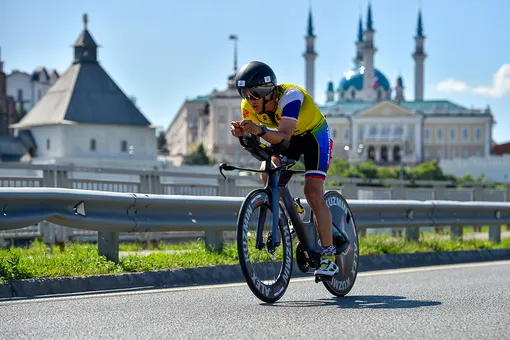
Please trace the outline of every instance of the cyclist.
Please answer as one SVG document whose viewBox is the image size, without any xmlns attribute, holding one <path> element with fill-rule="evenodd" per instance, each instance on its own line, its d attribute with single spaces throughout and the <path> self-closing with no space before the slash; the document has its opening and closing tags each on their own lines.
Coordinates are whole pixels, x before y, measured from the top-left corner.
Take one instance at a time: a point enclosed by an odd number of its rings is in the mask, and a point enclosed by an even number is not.
<svg viewBox="0 0 510 340">
<path fill-rule="evenodd" d="M 303 154 L 305 167 L 305 177 L 304 194 L 315 215 L 317 228 L 322 246 L 320 266 L 313 274 L 317 275 L 334 276 L 339 269 L 335 262 L 335 254 L 336 248 L 333 243 L 332 222 L 332 217 L 323 195 L 323 188 L 330 162 L 333 145 L 325 117 L 305 90 L 295 84 L 278 84 L 275 74 L 271 68 L 263 62 L 253 61 L 241 66 L 235 77 L 235 85 L 242 98 L 241 109 L 243 120 L 231 122 L 231 132 L 233 136 L 240 137 L 248 133 L 261 137 L 271 144 L 277 144 L 284 140 L 290 141 L 290 146 L 281 154 L 290 159 L 299 159 Z M 340 252 L 346 252 L 349 247 L 349 241 L 342 235 L 339 248 Z M 280 180 L 280 185 L 285 185 L 291 177 Z M 263 177 L 264 185 L 267 180 L 267 174 Z M 277 165 L 278 159 L 274 158 L 273 163 Z"/>
</svg>

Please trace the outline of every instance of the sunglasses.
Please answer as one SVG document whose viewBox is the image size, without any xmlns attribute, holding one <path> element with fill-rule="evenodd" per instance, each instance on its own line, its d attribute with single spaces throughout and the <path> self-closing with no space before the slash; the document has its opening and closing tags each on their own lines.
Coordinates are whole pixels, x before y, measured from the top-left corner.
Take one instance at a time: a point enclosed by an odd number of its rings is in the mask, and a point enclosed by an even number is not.
<svg viewBox="0 0 510 340">
<path fill-rule="evenodd" d="M 260 99 L 264 97 L 273 92 L 275 87 L 272 85 L 268 86 L 260 86 L 248 88 L 241 88 L 240 91 L 241 96 L 246 99 L 253 99 L 255 100 Z"/>
</svg>

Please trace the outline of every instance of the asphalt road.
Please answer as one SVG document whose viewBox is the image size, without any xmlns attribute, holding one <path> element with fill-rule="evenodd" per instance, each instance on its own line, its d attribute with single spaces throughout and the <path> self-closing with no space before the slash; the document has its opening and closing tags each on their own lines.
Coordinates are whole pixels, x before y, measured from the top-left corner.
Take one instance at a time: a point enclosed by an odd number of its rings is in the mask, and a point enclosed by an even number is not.
<svg viewBox="0 0 510 340">
<path fill-rule="evenodd" d="M 477 339 L 510 339 L 510 261 L 493 262 L 360 273 L 353 289 L 347 297 L 337 299 L 331 296 L 323 286 L 308 278 L 292 280 L 284 297 L 273 305 L 266 304 L 255 298 L 245 283 L 235 284 L 151 290 L 94 293 L 31 299 L 0 301 L 0 339 L 261 339 Z"/>
</svg>

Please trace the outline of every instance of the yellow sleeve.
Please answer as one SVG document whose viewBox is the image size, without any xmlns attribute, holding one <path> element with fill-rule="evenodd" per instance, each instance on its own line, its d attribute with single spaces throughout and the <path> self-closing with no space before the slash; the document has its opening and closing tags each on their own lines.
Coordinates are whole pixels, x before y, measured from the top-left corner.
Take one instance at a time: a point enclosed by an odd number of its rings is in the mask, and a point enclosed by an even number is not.
<svg viewBox="0 0 510 340">
<path fill-rule="evenodd" d="M 247 101 L 246 99 L 243 99 L 241 103 L 241 109 L 242 119 L 245 120 L 250 120 L 254 122 L 255 123 L 259 124 L 261 123 L 257 116 L 256 116 L 255 112 L 251 106 Z"/>
</svg>

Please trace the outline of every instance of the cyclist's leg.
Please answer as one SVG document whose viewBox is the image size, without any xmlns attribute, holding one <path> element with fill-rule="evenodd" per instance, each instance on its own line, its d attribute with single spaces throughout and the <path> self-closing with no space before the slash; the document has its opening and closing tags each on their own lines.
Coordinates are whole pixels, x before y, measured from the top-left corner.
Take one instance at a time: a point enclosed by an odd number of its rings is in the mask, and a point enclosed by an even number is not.
<svg viewBox="0 0 510 340">
<path fill-rule="evenodd" d="M 326 122 L 321 128 L 303 137 L 303 146 L 306 172 L 305 177 L 305 195 L 310 206 L 314 212 L 317 229 L 322 245 L 322 255 L 321 264 L 315 274 L 334 276 L 338 271 L 338 267 L 335 263 L 335 258 L 336 248 L 333 244 L 332 221 L 331 213 L 324 199 L 324 183 L 331 159 L 332 143 L 329 134 L 330 133 Z"/>
</svg>

